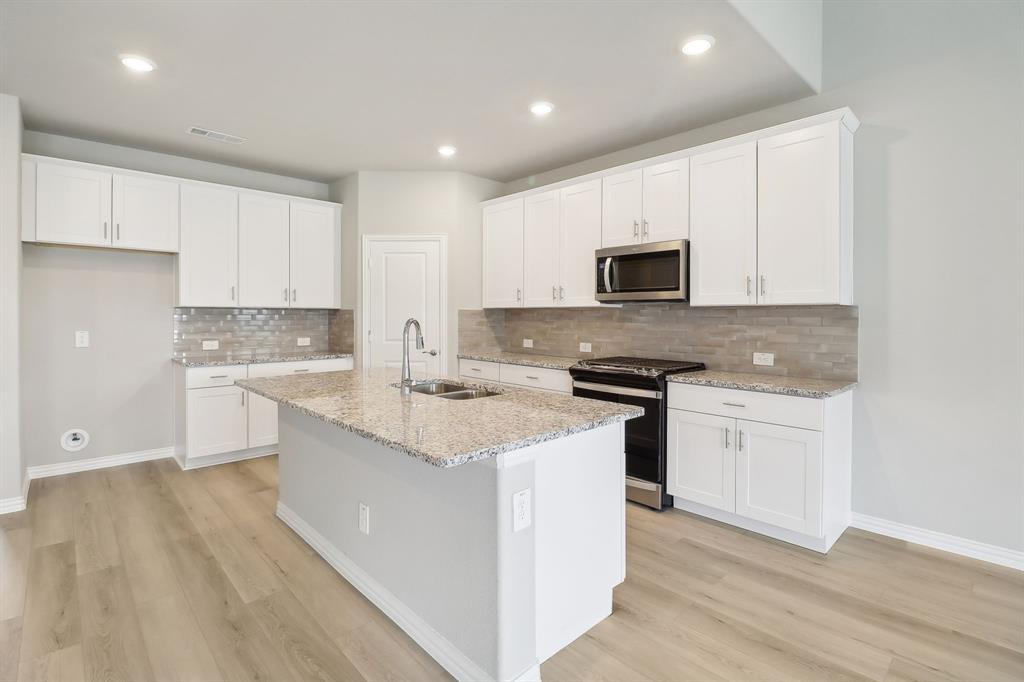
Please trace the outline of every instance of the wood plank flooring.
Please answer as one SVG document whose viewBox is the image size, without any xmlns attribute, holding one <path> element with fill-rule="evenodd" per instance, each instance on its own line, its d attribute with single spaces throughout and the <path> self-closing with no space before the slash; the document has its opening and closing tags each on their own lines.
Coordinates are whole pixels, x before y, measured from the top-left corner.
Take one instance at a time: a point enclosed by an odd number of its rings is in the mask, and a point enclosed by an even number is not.
<svg viewBox="0 0 1024 682">
<path fill-rule="evenodd" d="M 183 473 L 169 460 L 33 481 L 27 511 L 0 517 L 0 680 L 202 680 L 410 680 L 415 682 L 450 679 L 446 672 L 275 517 L 277 458 L 268 457 Z M 848 531 L 827 557 L 675 511 L 659 514 L 630 504 L 627 521 L 628 578 L 615 592 L 615 613 L 542 666 L 544 680 L 881 680 L 1024 680 L 1024 574 L 858 531 Z"/>
</svg>

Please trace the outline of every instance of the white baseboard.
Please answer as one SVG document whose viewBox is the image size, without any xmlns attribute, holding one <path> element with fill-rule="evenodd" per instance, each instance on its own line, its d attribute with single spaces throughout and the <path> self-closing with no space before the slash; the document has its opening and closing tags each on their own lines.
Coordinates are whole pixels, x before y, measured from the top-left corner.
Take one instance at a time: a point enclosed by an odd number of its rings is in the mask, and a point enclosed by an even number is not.
<svg viewBox="0 0 1024 682">
<path fill-rule="evenodd" d="M 278 445 L 266 446 L 201 457 L 186 458 L 174 455 L 177 462 L 182 470 L 190 470 L 266 456 L 278 453 Z"/>
<path fill-rule="evenodd" d="M 52 464 L 32 466 L 27 469 L 27 479 L 36 479 L 79 472 L 118 466 L 133 463 L 163 459 L 174 455 L 174 447 L 163 447 L 154 449 Z"/>
<path fill-rule="evenodd" d="M 0 515 L 22 511 L 27 507 L 27 498 L 24 494 L 20 496 L 0 499 Z"/>
<path fill-rule="evenodd" d="M 987 544 L 968 539 L 916 527 L 854 512 L 851 516 L 851 526 L 857 528 L 894 538 L 1019 570 L 1024 570 L 1024 552 Z"/>
<path fill-rule="evenodd" d="M 457 680 L 471 682 L 494 679 L 376 580 L 365 572 L 284 504 L 279 501 L 277 505 L 277 516 L 294 531 L 351 584 L 393 621 Z M 515 680 L 540 680 L 539 666 L 535 665 L 518 675 Z"/>
</svg>

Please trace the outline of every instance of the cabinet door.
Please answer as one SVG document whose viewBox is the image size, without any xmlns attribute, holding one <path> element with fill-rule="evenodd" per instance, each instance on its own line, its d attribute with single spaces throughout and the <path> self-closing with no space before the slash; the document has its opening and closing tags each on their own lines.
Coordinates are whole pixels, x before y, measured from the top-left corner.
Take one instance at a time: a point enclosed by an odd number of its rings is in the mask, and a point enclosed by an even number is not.
<svg viewBox="0 0 1024 682">
<path fill-rule="evenodd" d="M 291 294 L 289 286 L 289 200 L 274 197 L 244 193 L 239 195 L 239 304 L 246 307 L 285 307 L 289 305 Z"/>
<path fill-rule="evenodd" d="M 756 144 L 752 142 L 695 156 L 690 159 L 690 220 L 691 304 L 696 306 L 755 304 L 755 281 L 757 268 L 756 157 Z"/>
<path fill-rule="evenodd" d="M 524 266 L 523 295 L 525 307 L 551 307 L 558 304 L 559 265 L 559 246 L 560 192 L 554 190 L 526 198 L 524 204 Z"/>
<path fill-rule="evenodd" d="M 112 191 L 113 245 L 119 248 L 171 252 L 179 251 L 179 183 L 175 181 L 124 174 L 114 174 L 112 180 Z"/>
<path fill-rule="evenodd" d="M 301 308 L 335 308 L 339 306 L 338 293 L 340 284 L 338 266 L 340 262 L 340 226 L 336 218 L 336 212 L 333 206 L 292 201 L 290 205 L 290 262 L 291 306 Z"/>
<path fill-rule="evenodd" d="M 559 303 L 566 306 L 593 306 L 600 305 L 595 299 L 596 281 L 595 251 L 601 248 L 601 180 L 593 180 L 561 189 L 561 205 L 559 263 Z"/>
<path fill-rule="evenodd" d="M 482 215 L 483 281 L 482 303 L 484 308 L 505 308 L 522 306 L 524 267 L 524 200 L 518 199 L 484 207 Z"/>
<path fill-rule="evenodd" d="M 247 420 L 246 391 L 235 386 L 224 386 L 211 388 L 191 389 L 187 390 L 187 414 L 186 418 L 188 447 L 187 458 L 197 457 L 241 450 L 247 448 Z"/>
<path fill-rule="evenodd" d="M 821 532 L 822 459 L 822 441 L 820 432 L 771 424 L 739 420 L 737 424 L 738 432 L 736 466 L 736 514 L 802 533 L 819 536 Z"/>
<path fill-rule="evenodd" d="M 236 191 L 206 186 L 183 184 L 180 189 L 181 219 L 181 243 L 178 261 L 179 305 L 203 307 L 238 307 L 237 287 L 238 280 L 238 196 Z"/>
<path fill-rule="evenodd" d="M 642 234 L 644 242 L 656 242 L 689 238 L 689 158 L 643 167 L 643 213 Z"/>
<path fill-rule="evenodd" d="M 602 178 L 602 247 L 608 247 L 639 243 L 640 239 L 640 222 L 643 211 L 643 194 L 642 190 L 643 174 L 641 168 Z"/>
<path fill-rule="evenodd" d="M 247 402 L 248 412 L 247 416 L 248 448 L 277 444 L 278 440 L 278 404 L 273 401 L 248 391 Z"/>
<path fill-rule="evenodd" d="M 758 248 L 759 302 L 769 304 L 827 304 L 840 302 L 840 146 L 839 123 L 834 122 L 760 140 L 758 144 Z"/>
<path fill-rule="evenodd" d="M 674 409 L 669 409 L 667 429 L 667 492 L 678 497 L 730 512 L 735 511 L 735 461 L 736 419 Z"/>
<path fill-rule="evenodd" d="M 111 245 L 111 174 L 82 167 L 39 162 L 37 166 L 36 177 L 36 237 L 39 241 L 83 245 Z"/>
</svg>

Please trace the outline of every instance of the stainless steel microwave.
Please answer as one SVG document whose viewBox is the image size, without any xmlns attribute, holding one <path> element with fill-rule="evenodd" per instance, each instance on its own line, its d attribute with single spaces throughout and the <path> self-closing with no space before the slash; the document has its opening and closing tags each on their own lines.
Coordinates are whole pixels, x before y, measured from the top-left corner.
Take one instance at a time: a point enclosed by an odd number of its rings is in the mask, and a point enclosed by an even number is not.
<svg viewBox="0 0 1024 682">
<path fill-rule="evenodd" d="M 600 249 L 596 251 L 596 299 L 603 302 L 686 301 L 688 297 L 689 240 L 674 240 Z"/>
</svg>

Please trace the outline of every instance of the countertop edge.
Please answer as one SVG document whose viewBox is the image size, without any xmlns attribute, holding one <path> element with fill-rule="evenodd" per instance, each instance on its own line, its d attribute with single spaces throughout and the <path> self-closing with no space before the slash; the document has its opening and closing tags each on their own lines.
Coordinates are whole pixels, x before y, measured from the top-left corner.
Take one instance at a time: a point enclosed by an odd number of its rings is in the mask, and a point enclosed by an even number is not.
<svg viewBox="0 0 1024 682">
<path fill-rule="evenodd" d="M 336 359 L 346 359 L 355 357 L 353 353 L 314 352 L 307 355 L 286 356 L 278 355 L 270 355 L 255 358 L 219 359 L 186 358 L 172 357 L 172 362 L 187 368 L 194 368 L 238 365 L 265 364 L 281 362 L 295 362 Z"/>
<path fill-rule="evenodd" d="M 504 364 L 562 370 L 567 370 L 579 362 L 579 358 L 564 358 L 564 362 L 554 362 L 542 359 L 532 360 L 527 357 L 510 359 L 503 357 L 499 354 L 487 353 L 483 352 L 477 353 L 470 352 L 457 354 L 457 358 L 485 362 L 492 362 L 498 364 Z M 562 356 L 541 356 L 549 358 L 559 358 Z"/>
<path fill-rule="evenodd" d="M 674 383 L 774 394 L 815 399 L 823 399 L 833 397 L 852 390 L 859 384 L 856 380 L 830 390 L 785 386 L 772 383 L 770 378 L 766 377 L 765 381 L 732 380 L 717 378 L 705 378 L 683 374 L 667 377 L 667 382 Z"/>
</svg>

